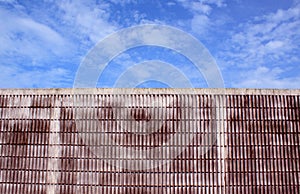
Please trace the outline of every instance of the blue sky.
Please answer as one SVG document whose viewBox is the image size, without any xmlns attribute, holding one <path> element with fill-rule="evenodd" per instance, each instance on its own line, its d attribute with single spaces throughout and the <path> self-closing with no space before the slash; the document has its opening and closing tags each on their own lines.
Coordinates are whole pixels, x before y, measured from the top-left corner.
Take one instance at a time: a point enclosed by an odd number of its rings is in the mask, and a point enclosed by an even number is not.
<svg viewBox="0 0 300 194">
<path fill-rule="evenodd" d="M 145 1 L 129 0 L 119 1 L 115 0 L 107 1 L 70 1 L 58 0 L 32 1 L 0 0 L 0 69 L 2 73 L 0 77 L 0 88 L 35 88 L 72 87 L 79 66 L 86 55 L 98 42 L 113 32 L 129 27 L 142 24 L 155 24 L 168 25 L 182 30 L 196 37 L 210 52 L 216 61 L 223 76 L 225 87 L 236 88 L 300 88 L 300 0 L 294 0 L 191 0 L 157 1 L 153 0 Z M 166 48 L 145 46 L 130 49 L 114 58 L 103 72 L 96 87 L 112 87 L 116 79 L 127 69 L 135 64 L 150 60 L 161 60 L 173 65 L 184 73 L 191 81 L 194 87 L 207 87 L 204 79 L 201 75 L 185 57 Z M 167 85 L 150 81 L 145 83 L 142 87 L 162 87 Z"/>
</svg>

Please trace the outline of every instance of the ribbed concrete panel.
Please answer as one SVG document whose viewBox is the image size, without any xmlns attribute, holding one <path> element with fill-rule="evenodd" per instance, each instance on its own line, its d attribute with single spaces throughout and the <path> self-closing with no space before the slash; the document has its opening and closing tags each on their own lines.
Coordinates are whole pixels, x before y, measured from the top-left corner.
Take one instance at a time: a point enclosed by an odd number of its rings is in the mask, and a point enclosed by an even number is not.
<svg viewBox="0 0 300 194">
<path fill-rule="evenodd" d="M 299 193 L 300 164 L 299 155 L 300 151 L 299 144 L 300 132 L 299 130 L 300 112 L 299 96 L 281 95 L 252 95 L 246 96 L 242 95 L 226 96 L 227 100 L 227 130 L 228 142 L 227 140 L 228 150 L 226 189 L 227 193 Z"/>
<path fill-rule="evenodd" d="M 137 89 L 133 90 L 91 89 L 74 90 L 68 89 L 50 89 L 48 90 L 0 90 L 0 193 L 299 193 L 300 185 L 300 150 L 299 146 L 300 134 L 300 90 L 222 90 L 198 89 L 194 90 L 158 89 Z M 186 146 L 184 139 L 193 137 Z M 145 157 L 147 162 L 141 162 L 141 157 Z"/>
</svg>

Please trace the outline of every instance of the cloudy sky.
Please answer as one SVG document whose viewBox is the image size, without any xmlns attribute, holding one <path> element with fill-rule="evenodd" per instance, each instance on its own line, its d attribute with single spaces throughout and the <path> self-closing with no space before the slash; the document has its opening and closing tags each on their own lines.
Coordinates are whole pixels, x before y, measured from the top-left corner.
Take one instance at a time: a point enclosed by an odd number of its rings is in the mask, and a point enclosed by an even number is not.
<svg viewBox="0 0 300 194">
<path fill-rule="evenodd" d="M 87 53 L 100 41 L 112 33 L 130 27 L 139 25 L 152 24 L 166 25 L 174 27 L 192 35 L 207 48 L 216 62 L 223 77 L 225 87 L 236 88 L 300 88 L 300 0 L 180 0 L 151 0 L 147 1 L 127 0 L 93 1 L 40 0 L 34 1 L 0 0 L 0 88 L 33 88 L 72 87 L 79 67 Z M 166 48 L 146 45 L 130 49 L 117 55 L 105 68 L 98 80 L 97 87 L 113 87 L 116 80 L 125 72 L 137 64 L 152 66 L 146 61 L 158 60 L 160 65 L 171 64 L 189 79 L 194 87 L 208 87 L 203 75 L 195 69 L 192 63 L 184 56 Z M 154 65 L 151 71 L 146 68 L 140 68 L 134 73 L 138 75 L 155 73 L 167 76 L 165 72 L 167 66 L 163 67 Z M 169 84 L 158 83 L 154 80 L 143 84 L 138 87 L 163 87 Z"/>
</svg>

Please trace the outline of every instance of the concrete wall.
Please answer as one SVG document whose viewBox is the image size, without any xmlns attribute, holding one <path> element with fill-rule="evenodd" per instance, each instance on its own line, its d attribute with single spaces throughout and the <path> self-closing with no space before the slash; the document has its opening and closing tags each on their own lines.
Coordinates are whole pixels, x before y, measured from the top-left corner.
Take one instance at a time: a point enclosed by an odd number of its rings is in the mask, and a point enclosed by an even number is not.
<svg viewBox="0 0 300 194">
<path fill-rule="evenodd" d="M 203 193 L 298 193 L 300 189 L 300 150 L 299 146 L 300 136 L 300 90 L 219 89 L 45 89 L 5 89 L 0 91 L 0 193 Z"/>
</svg>

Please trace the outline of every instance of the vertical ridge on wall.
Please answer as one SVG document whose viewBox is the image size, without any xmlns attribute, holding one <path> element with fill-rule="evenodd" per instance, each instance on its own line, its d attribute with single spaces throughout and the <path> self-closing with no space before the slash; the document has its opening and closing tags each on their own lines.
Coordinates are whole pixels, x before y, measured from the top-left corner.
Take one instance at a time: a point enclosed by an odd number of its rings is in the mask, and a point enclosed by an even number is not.
<svg viewBox="0 0 300 194">
<path fill-rule="evenodd" d="M 47 187 L 47 194 L 55 194 L 58 182 L 58 177 L 60 168 L 59 167 L 59 161 L 61 150 L 61 143 L 59 135 L 60 131 L 60 123 L 61 103 L 60 104 L 61 99 L 60 96 L 54 95 L 52 97 L 52 102 L 53 106 L 50 109 L 50 121 L 51 119 L 50 126 L 49 137 L 48 156 L 49 158 L 47 164 L 48 162 L 47 171 L 47 183 L 49 184 Z"/>
<path fill-rule="evenodd" d="M 299 135 L 299 131 L 293 131 L 292 125 L 299 126 L 299 117 L 294 120 L 289 117 L 289 113 L 295 113 L 299 115 L 299 107 L 295 106 L 292 99 L 297 99 L 299 96 L 254 95 L 249 96 L 229 96 L 228 99 L 230 103 L 228 118 L 228 133 L 229 137 L 228 146 L 229 158 L 228 162 L 229 166 L 227 183 L 229 187 L 227 192 L 232 193 L 240 192 L 245 193 L 297 193 L 299 190 L 299 183 L 297 182 L 299 175 L 299 168 L 294 168 L 294 163 L 299 163 Z M 243 187 L 240 185 L 246 185 Z"/>
<path fill-rule="evenodd" d="M 267 194 L 298 193 L 300 189 L 300 147 L 300 94 L 252 93 L 230 93 L 215 94 L 196 91 L 192 93 L 166 92 L 130 93 L 97 93 L 77 94 L 72 93 L 56 94 L 38 93 L 10 94 L 0 93 L 0 193 L 258 193 Z M 184 134 L 183 138 L 171 139 L 179 134 Z M 144 157 L 148 162 L 143 162 L 140 157 Z M 191 137 L 190 142 L 185 139 Z M 171 154 L 179 150 L 177 154 Z"/>
</svg>

